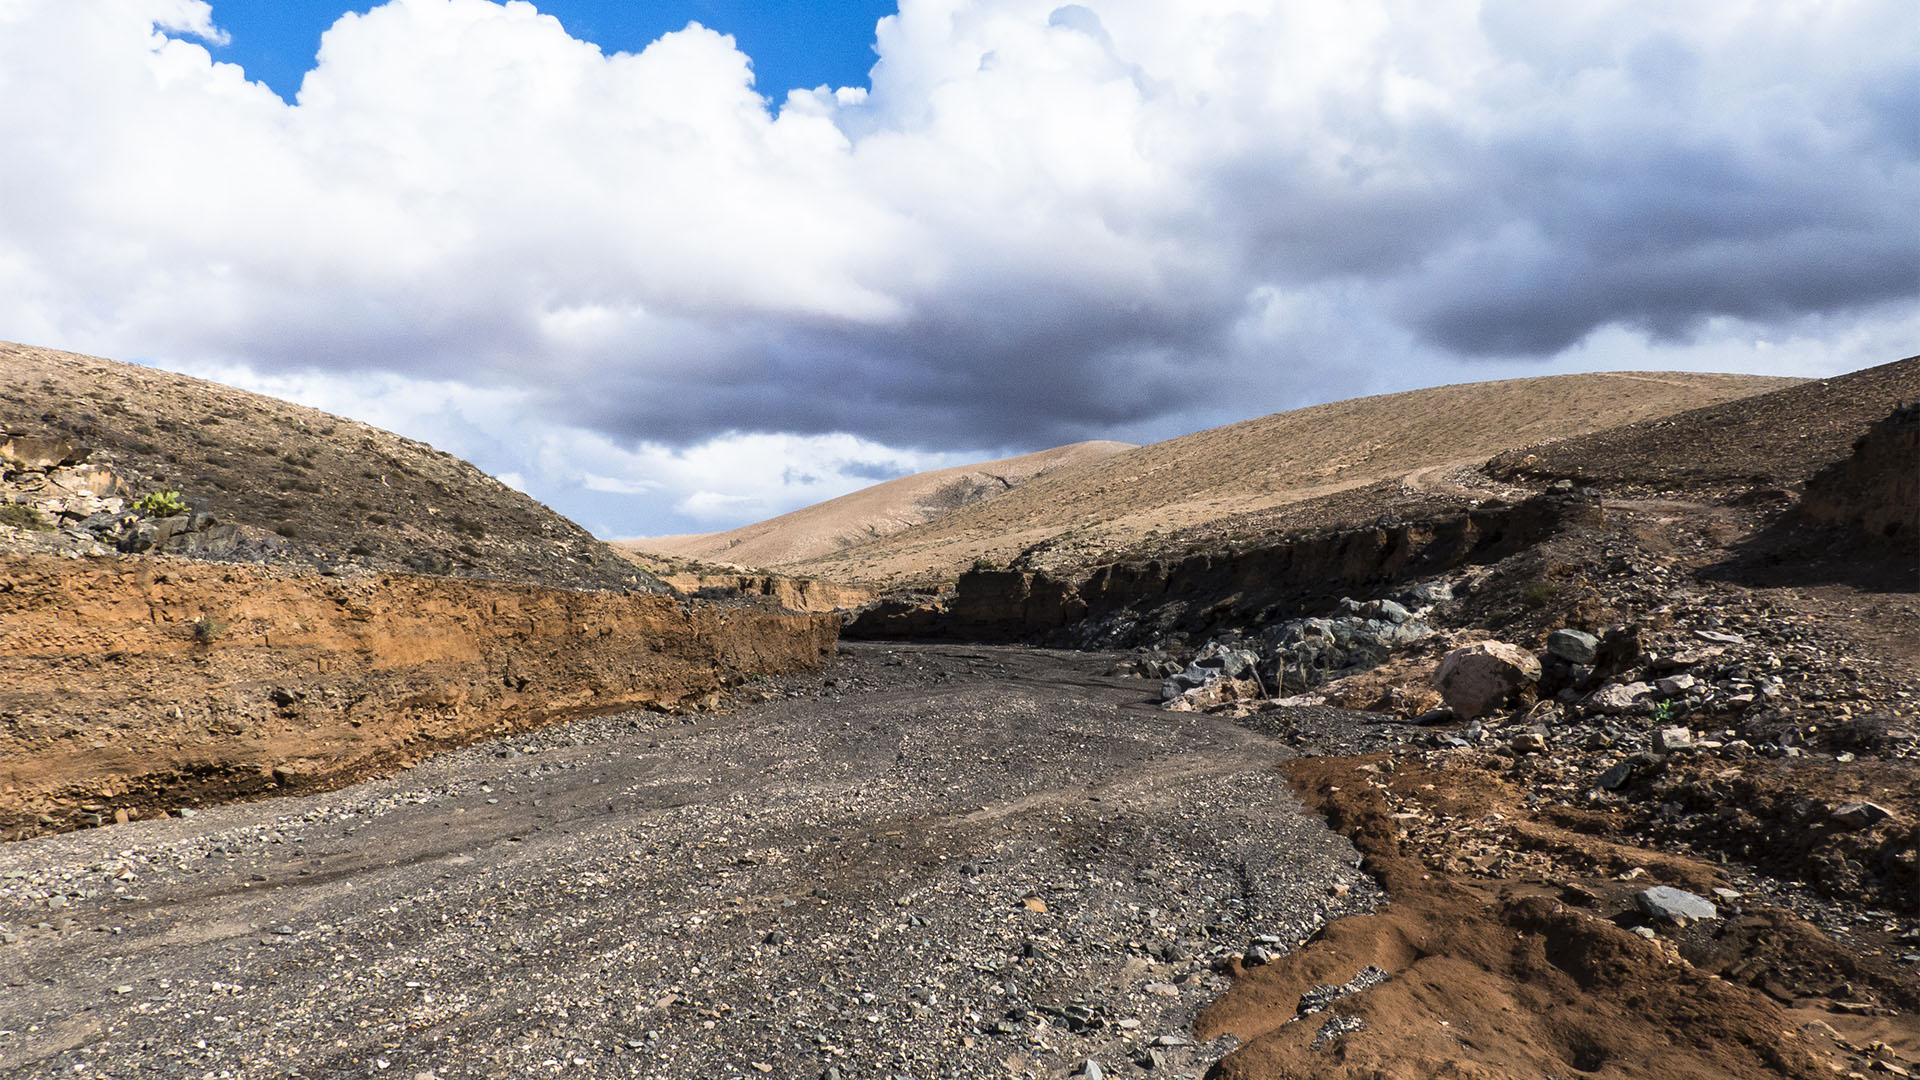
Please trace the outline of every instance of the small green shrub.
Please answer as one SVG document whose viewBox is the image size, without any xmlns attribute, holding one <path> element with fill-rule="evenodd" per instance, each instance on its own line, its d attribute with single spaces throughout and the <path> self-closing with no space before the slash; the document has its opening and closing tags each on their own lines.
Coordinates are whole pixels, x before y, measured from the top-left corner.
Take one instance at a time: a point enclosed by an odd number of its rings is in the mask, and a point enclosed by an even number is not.
<svg viewBox="0 0 1920 1080">
<path fill-rule="evenodd" d="M 971 566 L 972 570 L 978 572 L 985 572 L 999 570 L 998 564 L 990 558 L 980 557 L 974 560 Z"/>
<path fill-rule="evenodd" d="M 137 512 L 154 517 L 169 517 L 186 511 L 187 505 L 177 490 L 160 490 L 152 492 L 138 500 L 133 507 Z"/>
<path fill-rule="evenodd" d="M 1680 703 L 1672 700 L 1658 702 L 1653 708 L 1652 717 L 1656 723 L 1666 723 L 1678 717 L 1682 711 Z"/>
<path fill-rule="evenodd" d="M 1546 607 L 1558 594 L 1559 590 L 1558 586 L 1548 582 L 1541 581 L 1530 584 L 1523 593 L 1523 600 L 1530 609 L 1540 609 Z"/>
<path fill-rule="evenodd" d="M 223 620 L 211 614 L 203 614 L 194 620 L 192 631 L 194 639 L 199 644 L 210 644 L 225 634 L 227 626 Z"/>
</svg>

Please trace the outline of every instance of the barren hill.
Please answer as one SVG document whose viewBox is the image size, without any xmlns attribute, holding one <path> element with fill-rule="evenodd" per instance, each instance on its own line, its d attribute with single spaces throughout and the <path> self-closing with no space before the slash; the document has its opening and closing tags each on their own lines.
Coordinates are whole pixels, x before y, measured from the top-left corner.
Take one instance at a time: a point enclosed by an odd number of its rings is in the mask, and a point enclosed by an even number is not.
<svg viewBox="0 0 1920 1080">
<path fill-rule="evenodd" d="M 741 567 L 770 567 L 829 555 L 844 548 L 930 522 L 956 510 L 997 498 L 1042 475 L 1098 460 L 1135 447 L 1123 442 L 1089 441 L 993 461 L 924 472 L 892 480 L 770 519 L 725 532 L 657 537 L 617 543 L 622 550 L 722 562 Z"/>
<path fill-rule="evenodd" d="M 200 557 L 314 566 L 329 572 L 397 571 L 494 578 L 560 587 L 667 591 L 664 586 L 566 518 L 449 454 L 375 427 L 253 393 L 147 367 L 17 344 L 0 343 L 0 439 L 17 447 L 0 482 L 0 502 L 28 503 L 11 511 L 8 547 L 32 551 L 63 543 L 83 550 L 164 551 Z M 176 491 L 187 512 L 135 521 L 125 512 L 136 500 L 163 491 Z"/>
<path fill-rule="evenodd" d="M 894 585 L 950 578 L 979 558 L 1003 563 L 1034 544 L 1066 538 L 1091 558 L 1149 537 L 1237 515 L 1307 502 L 1394 479 L 1417 489 L 1452 466 L 1477 465 L 1500 451 L 1670 415 L 1780 388 L 1794 381 L 1758 376 L 1693 373 L 1612 373 L 1557 376 L 1454 385 L 1338 402 L 1280 413 L 1200 432 L 1054 471 L 990 501 L 961 508 L 934 521 L 781 568 L 831 579 Z"/>
<path fill-rule="evenodd" d="M 1853 440 L 1899 405 L 1920 400 L 1920 357 L 1913 357 L 1825 379 L 1810 381 L 1758 395 L 1517 450 L 1490 464 L 1494 475 L 1523 475 L 1537 479 L 1572 479 L 1584 484 L 1661 489 L 1728 484 L 1784 486 L 1804 482 L 1811 474 L 1844 458 Z"/>
</svg>

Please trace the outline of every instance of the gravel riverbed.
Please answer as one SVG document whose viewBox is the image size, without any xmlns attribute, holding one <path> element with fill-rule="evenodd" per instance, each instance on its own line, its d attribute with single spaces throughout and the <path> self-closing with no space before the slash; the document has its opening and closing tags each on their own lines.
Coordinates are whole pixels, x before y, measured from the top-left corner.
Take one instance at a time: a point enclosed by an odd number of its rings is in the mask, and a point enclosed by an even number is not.
<svg viewBox="0 0 1920 1080">
<path fill-rule="evenodd" d="M 1370 910 L 1381 898 L 1350 845 L 1301 808 L 1274 766 L 1293 752 L 1276 739 L 1222 717 L 1158 710 L 1156 684 L 1101 676 L 1115 656 L 967 646 L 852 645 L 827 672 L 761 682 L 747 696 L 766 699 L 726 714 L 677 717 L 640 713 L 603 717 L 450 753 L 401 775 L 320 796 L 259 802 L 21 842 L 0 849 L 0 1075 L 127 1077 L 527 1076 L 936 1078 L 1078 1075 L 1094 1060 L 1104 1075 L 1199 1077 L 1232 1041 L 1192 1045 L 1190 1022 L 1228 984 L 1215 968 L 1230 953 L 1286 952 L 1333 917 Z"/>
</svg>

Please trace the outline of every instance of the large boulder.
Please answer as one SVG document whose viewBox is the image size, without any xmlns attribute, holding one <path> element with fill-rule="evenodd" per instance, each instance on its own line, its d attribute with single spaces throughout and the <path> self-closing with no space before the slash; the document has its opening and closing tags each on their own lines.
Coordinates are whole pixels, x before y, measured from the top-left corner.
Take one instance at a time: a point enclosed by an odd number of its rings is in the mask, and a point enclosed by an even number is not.
<svg viewBox="0 0 1920 1080">
<path fill-rule="evenodd" d="M 1530 651 L 1508 643 L 1487 640 L 1454 650 L 1443 659 L 1435 672 L 1434 685 L 1449 708 L 1463 718 L 1483 717 L 1499 709 L 1521 691 L 1532 688 L 1539 681 L 1542 671 L 1539 661 Z"/>
<path fill-rule="evenodd" d="M 24 434 L 0 434 L 0 462 L 8 470 L 42 471 L 83 460 L 88 452 L 65 439 L 53 437 Z"/>
<path fill-rule="evenodd" d="M 1697 894 L 1669 886 L 1656 886 L 1639 892 L 1635 897 L 1636 904 L 1643 913 L 1654 919 L 1665 919 L 1682 925 L 1691 921 L 1711 920 L 1719 917 L 1716 905 Z"/>
</svg>

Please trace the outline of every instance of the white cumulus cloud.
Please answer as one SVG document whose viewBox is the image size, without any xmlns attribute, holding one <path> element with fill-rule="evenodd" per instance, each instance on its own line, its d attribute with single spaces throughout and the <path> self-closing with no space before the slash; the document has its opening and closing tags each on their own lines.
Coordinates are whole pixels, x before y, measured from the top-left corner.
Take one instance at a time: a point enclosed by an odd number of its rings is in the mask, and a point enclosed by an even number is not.
<svg viewBox="0 0 1920 1080">
<path fill-rule="evenodd" d="M 1920 56 L 1910 7 L 1899 0 L 1531 3 L 1520 0 L 1193 0 L 909 0 L 877 27 L 871 85 L 763 97 L 733 40 L 693 24 L 632 54 L 606 54 L 523 1 L 395 0 L 335 23 L 292 105 L 216 58 L 221 7 L 191 0 L 0 0 L 0 336 L 225 376 L 435 440 L 610 534 L 715 527 L 782 510 L 903 469 L 1091 437 L 1148 438 L 1329 397 L 1490 375 L 1645 365 L 1823 373 L 1912 353 L 1920 259 Z"/>
</svg>

